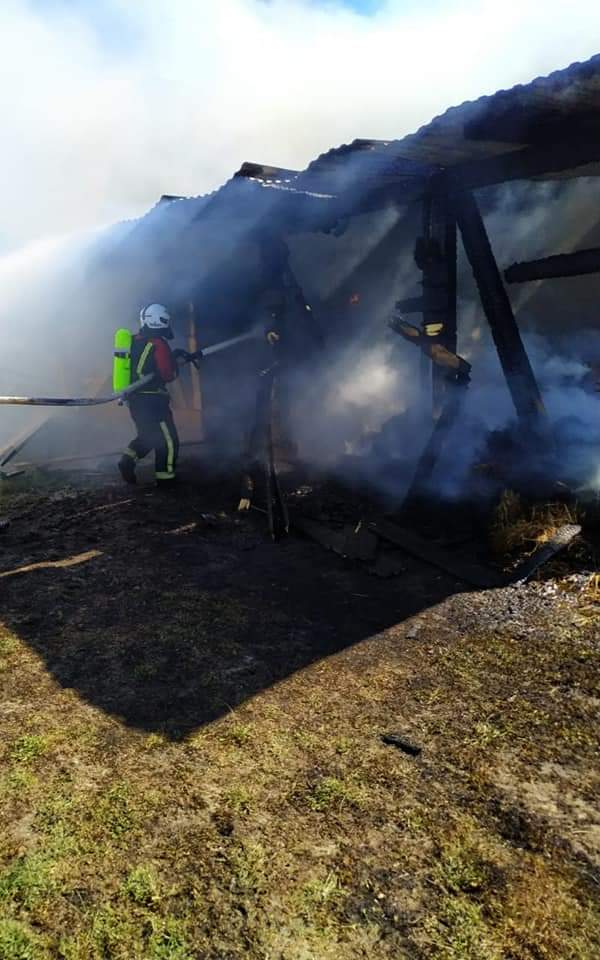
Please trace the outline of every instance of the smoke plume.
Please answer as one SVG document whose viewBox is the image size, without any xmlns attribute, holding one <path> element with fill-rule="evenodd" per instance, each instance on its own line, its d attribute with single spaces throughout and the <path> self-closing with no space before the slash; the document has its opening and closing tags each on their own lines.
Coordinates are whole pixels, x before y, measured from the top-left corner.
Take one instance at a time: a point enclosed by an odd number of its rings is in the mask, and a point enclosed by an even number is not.
<svg viewBox="0 0 600 960">
<path fill-rule="evenodd" d="M 3 120 L 3 220 L 0 237 L 1 320 L 7 357 L 0 392 L 51 394 L 97 390 L 110 365 L 110 331 L 135 322 L 134 304 L 160 297 L 160 291 L 141 290 L 135 270 L 126 278 L 115 269 L 136 223 L 102 231 L 97 226 L 140 216 L 164 193 L 195 196 L 219 187 L 246 159 L 301 170 L 319 152 L 357 137 L 392 139 L 408 134 L 451 105 L 524 81 L 595 53 L 600 39 L 600 7 L 590 0 L 565 3 L 528 0 L 499 7 L 490 0 L 436 0 L 416 5 L 387 0 L 366 18 L 341 0 L 225 0 L 200 5 L 192 0 L 150 0 L 140 5 L 118 0 L 87 0 L 76 5 L 64 0 L 5 0 L 0 16 L 4 50 L 0 109 Z M 384 324 L 395 298 L 412 294 L 418 278 L 412 260 L 412 232 L 366 300 L 362 328 L 329 347 L 320 372 L 311 371 L 310 392 L 321 428 L 315 432 L 307 414 L 296 423 L 297 439 L 316 463 L 330 461 L 333 451 L 358 455 L 372 449 L 413 462 L 426 438 L 427 418 L 414 399 L 420 399 L 419 364 L 413 348 L 390 339 Z M 585 187 L 577 184 L 570 193 L 545 186 L 509 190 L 490 199 L 485 214 L 501 263 L 571 248 L 593 227 L 593 204 L 586 203 Z M 588 397 L 575 384 L 593 342 L 565 345 L 559 312 L 537 304 L 537 284 L 515 297 L 523 327 L 543 338 L 532 343 L 534 365 L 548 382 L 548 405 L 555 420 L 568 409 L 574 436 L 582 437 L 595 416 Z M 474 363 L 475 375 L 467 412 L 473 425 L 456 448 L 454 477 L 466 474 L 476 459 L 484 431 L 507 424 L 513 411 L 467 271 L 462 267 L 460 351 Z M 330 237 L 314 240 L 321 252 L 319 277 L 292 247 L 304 288 L 330 306 L 399 223 L 388 210 L 340 254 L 340 245 Z M 153 242 L 169 234 L 178 211 L 155 214 Z M 218 245 L 209 237 L 195 274 L 205 273 Z M 98 253 L 116 266 L 97 277 Z M 3 420 L 2 434 L 10 433 L 18 412 L 11 411 Z M 580 473 L 587 472 L 591 454 L 587 440 L 581 459 Z M 402 418 L 401 429 L 384 428 L 391 417 Z M 564 364 L 571 364 L 571 381 L 565 386 Z M 172 295 L 185 295 L 172 276 Z"/>
<path fill-rule="evenodd" d="M 372 16 L 361 16 L 341 0 L 222 0 L 199 3 L 194 0 L 80 0 L 4 0 L 0 12 L 0 31 L 3 41 L 0 111 L 3 124 L 2 168 L 4 188 L 0 248 L 10 248 L 49 234 L 69 232 L 142 214 L 163 193 L 195 196 L 218 187 L 247 159 L 301 170 L 318 153 L 358 137 L 392 139 L 408 134 L 449 106 L 525 81 L 596 53 L 600 39 L 600 9 L 594 0 L 505 3 L 501 9 L 491 0 L 432 0 L 414 5 L 398 0 L 380 3 Z"/>
</svg>

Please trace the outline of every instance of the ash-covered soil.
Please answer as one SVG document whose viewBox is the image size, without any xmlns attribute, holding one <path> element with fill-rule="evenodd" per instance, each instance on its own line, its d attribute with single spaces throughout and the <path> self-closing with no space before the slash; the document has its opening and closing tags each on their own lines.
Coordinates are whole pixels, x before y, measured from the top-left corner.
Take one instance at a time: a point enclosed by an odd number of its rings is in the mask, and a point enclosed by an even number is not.
<svg viewBox="0 0 600 960">
<path fill-rule="evenodd" d="M 599 656 L 598 604 L 581 596 L 577 579 L 567 589 L 550 578 L 522 587 L 479 592 L 406 554 L 396 577 L 375 576 L 372 563 L 345 560 L 297 533 L 278 545 L 269 542 L 261 513 L 236 514 L 237 481 L 189 476 L 175 496 L 79 477 L 3 495 L 2 515 L 12 520 L 1 536 L 0 721 L 0 958 L 155 958 L 159 960 L 254 958 L 446 958 L 452 960 L 590 959 L 600 955 L 600 766 L 598 754 Z M 417 756 L 383 743 L 381 736 L 392 731 L 421 749 Z M 351 497 L 339 519 L 361 521 L 362 506 Z"/>
</svg>

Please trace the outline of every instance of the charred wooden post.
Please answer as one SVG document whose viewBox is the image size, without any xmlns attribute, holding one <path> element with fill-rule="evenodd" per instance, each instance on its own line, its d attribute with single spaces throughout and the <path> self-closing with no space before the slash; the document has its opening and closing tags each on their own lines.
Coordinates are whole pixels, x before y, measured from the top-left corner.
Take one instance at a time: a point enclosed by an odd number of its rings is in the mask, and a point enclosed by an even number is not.
<svg viewBox="0 0 600 960">
<path fill-rule="evenodd" d="M 507 283 L 517 283 L 547 279 L 579 276 L 600 273 L 600 247 L 578 251 L 568 254 L 556 255 L 526 262 L 521 262 L 513 264 L 504 271 L 504 276 Z"/>
<path fill-rule="evenodd" d="M 516 411 L 521 421 L 530 428 L 541 425 L 545 412 L 541 395 L 518 328 L 508 295 L 502 280 L 480 211 L 474 196 L 470 191 L 460 190 L 453 195 L 453 203 L 465 250 L 472 268 L 483 306 Z"/>
<path fill-rule="evenodd" d="M 245 471 L 243 475 L 238 510 L 247 510 L 251 508 L 259 476 L 263 476 L 265 502 L 270 534 L 273 540 L 277 540 L 289 532 L 289 519 L 285 498 L 281 489 L 277 469 L 273 431 L 274 407 L 274 395 L 276 387 L 277 360 L 273 359 L 271 365 L 260 373 L 256 404 L 255 418 L 246 458 Z"/>
<path fill-rule="evenodd" d="M 290 263 L 290 252 L 287 244 L 280 233 L 263 230 L 259 235 L 262 262 L 263 290 L 261 300 L 270 329 L 279 336 L 277 351 L 279 363 L 276 392 L 277 422 L 281 444 L 293 459 L 296 453 L 291 426 L 291 413 L 293 402 L 293 383 L 296 369 L 301 360 L 306 361 L 309 356 L 319 354 L 324 346 L 323 337 L 316 318 Z"/>
<path fill-rule="evenodd" d="M 432 361 L 432 369 L 436 378 L 444 386 L 440 393 L 440 410 L 431 435 L 418 461 L 412 481 L 403 504 L 404 510 L 418 500 L 431 477 L 443 450 L 451 430 L 459 416 L 466 390 L 470 381 L 471 366 L 467 361 L 400 317 L 392 317 L 389 322 L 390 328 L 410 342 L 414 343 Z"/>
<path fill-rule="evenodd" d="M 466 392 L 466 382 L 455 382 L 450 385 L 445 395 L 443 407 L 434 426 L 430 437 L 420 457 L 403 504 L 404 511 L 419 499 L 430 480 L 442 453 L 451 430 L 458 419 Z"/>
<path fill-rule="evenodd" d="M 269 341 L 273 346 L 274 338 L 277 338 L 277 354 L 278 366 L 277 387 L 277 402 L 278 426 L 280 434 L 287 438 L 289 434 L 290 409 L 290 400 L 287 381 L 287 368 L 289 364 L 289 299 L 288 295 L 289 279 L 289 250 L 281 235 L 264 231 L 260 237 L 260 244 L 262 264 L 263 288 L 259 301 L 264 312 L 265 334 L 269 334 Z M 270 408 L 274 412 L 275 404 L 270 401 Z"/>
<path fill-rule="evenodd" d="M 202 417 L 202 396 L 200 374 L 198 367 L 194 364 L 189 364 L 189 368 L 192 392 L 191 399 L 191 409 L 200 413 L 200 420 Z M 195 354 L 198 350 L 196 309 L 194 302 L 188 302 L 188 350 L 190 354 Z"/>
<path fill-rule="evenodd" d="M 456 307 L 456 222 L 445 195 L 429 193 L 423 201 L 423 236 L 416 241 L 415 260 L 423 275 L 423 293 L 421 307 L 423 318 L 423 333 L 455 354 L 457 343 Z M 432 385 L 433 414 L 436 419 L 441 412 L 446 384 L 445 378 L 434 365 L 431 371 Z M 429 374 L 429 364 L 422 368 L 424 380 Z"/>
</svg>

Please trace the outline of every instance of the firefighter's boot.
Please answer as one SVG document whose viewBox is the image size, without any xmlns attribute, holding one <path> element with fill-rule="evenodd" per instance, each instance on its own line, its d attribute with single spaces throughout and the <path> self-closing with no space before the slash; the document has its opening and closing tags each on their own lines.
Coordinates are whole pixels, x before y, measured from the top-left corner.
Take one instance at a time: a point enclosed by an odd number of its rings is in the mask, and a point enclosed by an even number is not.
<svg viewBox="0 0 600 960">
<path fill-rule="evenodd" d="M 136 484 L 137 482 L 136 476 L 135 461 L 131 456 L 124 454 L 118 462 L 118 468 L 124 481 L 129 484 Z"/>
</svg>

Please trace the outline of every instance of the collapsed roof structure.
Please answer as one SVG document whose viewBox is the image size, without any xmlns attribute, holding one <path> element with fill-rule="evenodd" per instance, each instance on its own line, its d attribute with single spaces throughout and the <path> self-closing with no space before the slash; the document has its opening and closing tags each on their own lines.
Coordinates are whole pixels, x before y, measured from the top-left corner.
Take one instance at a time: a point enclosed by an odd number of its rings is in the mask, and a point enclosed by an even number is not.
<svg viewBox="0 0 600 960">
<path fill-rule="evenodd" d="M 422 337 L 428 339 L 429 358 L 434 343 L 453 356 L 457 351 L 457 244 L 460 235 L 517 416 L 528 429 L 542 423 L 545 410 L 505 284 L 600 272 L 600 249 L 553 250 L 558 256 L 510 266 L 502 273 L 492 248 L 476 191 L 522 181 L 559 185 L 600 175 L 600 141 L 597 122 L 600 110 L 600 55 L 540 79 L 452 108 L 404 139 L 387 141 L 357 140 L 321 155 L 302 172 L 247 162 L 222 188 L 203 198 L 164 197 L 141 221 L 121 225 L 107 238 L 85 280 L 101 293 L 102 317 L 92 317 L 105 356 L 115 320 L 135 322 L 140 300 L 163 300 L 191 318 L 197 340 L 204 344 L 247 330 L 254 324 L 265 290 L 280 291 L 288 351 L 297 363 L 308 362 L 322 347 L 324 338 L 354 333 L 376 302 L 379 317 L 386 316 L 400 297 L 399 312 L 420 316 Z M 234 416 L 228 383 L 243 376 L 244 364 L 232 355 L 214 378 L 207 364 L 203 387 L 209 408 L 221 427 Z M 432 364 L 434 407 L 442 405 L 449 381 L 449 368 Z M 577 232 L 592 232 L 599 218 L 594 213 Z M 238 407 L 246 405 L 250 394 L 238 391 Z M 408 243 L 415 260 L 399 256 Z M 417 278 L 423 289 L 407 297 Z"/>
</svg>

